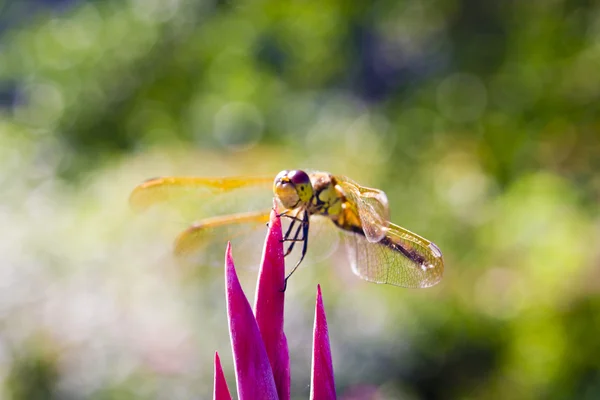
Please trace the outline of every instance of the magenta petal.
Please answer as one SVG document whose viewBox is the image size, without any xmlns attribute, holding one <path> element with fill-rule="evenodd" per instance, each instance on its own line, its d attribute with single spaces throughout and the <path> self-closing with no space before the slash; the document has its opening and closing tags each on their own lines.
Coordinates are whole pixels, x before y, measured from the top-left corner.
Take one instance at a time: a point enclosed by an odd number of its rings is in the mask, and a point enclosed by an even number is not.
<svg viewBox="0 0 600 400">
<path fill-rule="evenodd" d="M 279 399 L 284 400 L 290 399 L 290 361 L 287 340 L 283 330 L 284 320 L 284 304 L 285 294 L 282 290 L 284 286 L 285 266 L 283 251 L 281 220 L 274 209 L 270 217 L 269 228 L 263 251 L 263 255 L 257 284 L 254 309 L 256 318 L 273 372 Z"/>
<path fill-rule="evenodd" d="M 272 371 L 259 329 L 249 303 L 243 292 L 236 273 L 231 253 L 231 245 L 228 244 L 226 254 L 226 292 L 229 327 L 236 376 L 238 397 L 240 400 L 265 399 L 277 399 L 278 397 Z"/>
<path fill-rule="evenodd" d="M 327 323 L 321 293 L 321 289 L 319 284 L 317 292 L 313 337 L 313 349 L 311 375 L 311 394 L 310 398 L 314 400 L 323 400 L 336 399 L 335 385 L 334 378 Z"/>
<path fill-rule="evenodd" d="M 214 366 L 214 385 L 213 400 L 232 400 L 231 395 L 226 382 L 218 354 L 219 353 L 215 353 Z"/>
</svg>

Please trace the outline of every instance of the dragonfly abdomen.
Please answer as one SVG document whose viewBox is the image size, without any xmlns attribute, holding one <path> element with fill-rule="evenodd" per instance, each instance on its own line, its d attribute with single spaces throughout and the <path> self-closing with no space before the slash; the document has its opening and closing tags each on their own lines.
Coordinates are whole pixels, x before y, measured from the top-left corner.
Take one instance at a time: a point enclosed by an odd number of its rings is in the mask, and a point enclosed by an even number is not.
<svg viewBox="0 0 600 400">
<path fill-rule="evenodd" d="M 391 250 L 400 253 L 413 262 L 421 266 L 429 265 L 426 259 L 414 249 L 407 248 L 398 243 L 393 241 L 389 236 L 385 236 L 379 241 L 372 244 L 375 245 L 380 245 L 386 247 Z M 338 221 L 334 220 L 335 224 L 342 229 L 359 235 L 366 239 L 366 235 L 361 225 L 357 224 L 347 223 L 350 222 L 341 218 Z"/>
<path fill-rule="evenodd" d="M 384 238 L 378 243 L 391 249 L 392 250 L 401 252 L 403 255 L 415 263 L 422 266 L 427 264 L 425 259 L 422 255 L 418 253 L 413 249 L 408 249 L 397 243 L 391 240 L 388 236 L 384 236 Z"/>
</svg>

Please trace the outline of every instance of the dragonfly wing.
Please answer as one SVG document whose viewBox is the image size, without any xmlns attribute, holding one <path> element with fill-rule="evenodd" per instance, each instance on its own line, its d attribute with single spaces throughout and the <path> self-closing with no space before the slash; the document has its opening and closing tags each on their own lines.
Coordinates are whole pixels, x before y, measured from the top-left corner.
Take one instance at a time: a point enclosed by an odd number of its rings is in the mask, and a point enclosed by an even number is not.
<svg viewBox="0 0 600 400">
<path fill-rule="evenodd" d="M 386 195 L 383 191 L 372 188 L 363 187 L 352 181 L 347 178 L 344 178 L 339 184 L 350 203 L 356 205 L 356 211 L 360 218 L 362 227 L 366 237 L 369 242 L 378 242 L 385 237 L 389 221 L 389 213 L 388 200 Z"/>
<path fill-rule="evenodd" d="M 236 261 L 236 265 L 243 266 L 250 266 L 252 262 L 258 263 L 261 248 L 262 250 L 271 209 L 262 211 L 243 213 L 214 217 L 201 220 L 193 224 L 176 238 L 174 245 L 174 252 L 179 258 L 197 263 L 216 265 L 222 264 L 222 250 L 227 242 L 231 242 L 233 248 L 237 254 L 244 254 L 244 260 Z M 310 220 L 310 225 L 308 243 L 308 257 L 315 261 L 323 260 L 331 255 L 335 250 L 339 241 L 339 231 L 327 217 L 313 216 Z M 293 265 L 298 261 L 301 253 L 302 243 L 298 241 L 294 246 L 293 252 L 286 259 L 286 264 Z M 284 233 L 288 230 L 291 222 L 288 218 L 282 218 L 282 229 Z M 283 246 L 285 251 L 292 242 L 288 242 Z M 215 248 L 219 250 L 217 252 L 211 251 Z"/>
<path fill-rule="evenodd" d="M 185 257 L 197 254 L 207 249 L 208 245 L 217 244 L 223 245 L 219 249 L 221 254 L 226 242 L 251 237 L 254 232 L 266 232 L 266 224 L 269 220 L 270 209 L 262 211 L 243 213 L 209 218 L 196 222 L 178 236 L 175 241 L 174 247 L 174 251 L 177 256 Z"/>
<path fill-rule="evenodd" d="M 368 241 L 364 236 L 355 233 L 345 232 L 344 237 L 353 272 L 361 278 L 372 282 L 383 283 L 410 288 L 421 288 L 433 286 L 439 282 L 443 275 L 444 266 L 442 254 L 438 247 L 433 243 L 405 229 L 390 223 L 384 238 L 376 243 Z"/>
<path fill-rule="evenodd" d="M 329 258 L 337 249 L 340 241 L 339 228 L 335 226 L 331 219 L 323 216 L 315 215 L 310 217 L 310 225 L 308 241 L 308 257 L 315 262 L 321 261 Z"/>
<path fill-rule="evenodd" d="M 245 188 L 253 188 L 258 187 L 263 190 L 272 197 L 271 191 L 265 190 L 273 184 L 273 177 L 264 177 L 233 177 L 215 178 L 193 177 L 164 177 L 151 179 L 144 182 L 137 186 L 132 192 L 129 200 L 131 205 L 134 209 L 141 210 L 145 209 L 152 205 L 165 202 L 170 202 L 176 200 L 195 200 L 202 199 L 216 194 L 223 193 Z"/>
</svg>

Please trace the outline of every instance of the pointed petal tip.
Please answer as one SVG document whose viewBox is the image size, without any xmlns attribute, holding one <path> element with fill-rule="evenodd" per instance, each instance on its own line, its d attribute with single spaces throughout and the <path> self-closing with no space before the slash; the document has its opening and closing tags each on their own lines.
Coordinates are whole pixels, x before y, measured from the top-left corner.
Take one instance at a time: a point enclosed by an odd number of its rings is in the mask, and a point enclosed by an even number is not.
<svg viewBox="0 0 600 400">
<path fill-rule="evenodd" d="M 273 236 L 272 232 L 276 232 L 281 230 L 281 219 L 279 213 L 278 214 L 276 207 L 271 210 L 270 216 L 268 233 L 267 238 L 271 237 Z"/>
<path fill-rule="evenodd" d="M 315 315 L 313 331 L 313 349 L 311 379 L 311 399 L 336 399 L 334 373 L 333 368 L 329 335 L 325 311 L 322 299 L 321 287 L 318 284 L 317 291 L 315 309 Z"/>
<path fill-rule="evenodd" d="M 231 251 L 231 244 L 232 243 L 228 242 L 226 247 L 225 260 L 225 265 L 227 269 L 230 267 L 230 264 L 233 264 L 232 252 Z"/>
<path fill-rule="evenodd" d="M 231 242 L 229 241 L 227 242 L 226 251 L 226 259 L 228 262 L 231 258 L 232 260 L 232 255 Z"/>
<path fill-rule="evenodd" d="M 326 335 L 328 330 L 327 327 L 327 323 L 326 316 L 325 312 L 320 284 L 317 285 L 317 290 L 315 306 L 315 329 L 325 329 Z M 328 336 L 327 339 L 328 341 Z"/>
<path fill-rule="evenodd" d="M 230 289 L 232 284 L 237 281 L 237 286 L 239 286 L 239 282 L 238 280 L 232 253 L 231 243 L 229 241 L 226 248 L 225 261 L 225 268 L 226 288 Z"/>
<path fill-rule="evenodd" d="M 323 318 L 325 315 L 323 301 L 322 296 L 322 292 L 320 284 L 317 285 L 317 290 L 315 308 L 316 313 L 321 317 L 322 314 Z M 325 323 L 326 325 L 326 321 L 325 319 Z"/>
<path fill-rule="evenodd" d="M 216 400 L 231 400 L 231 395 L 225 379 L 220 360 L 218 353 L 219 352 L 215 352 L 214 363 L 214 376 L 213 399 Z"/>
</svg>

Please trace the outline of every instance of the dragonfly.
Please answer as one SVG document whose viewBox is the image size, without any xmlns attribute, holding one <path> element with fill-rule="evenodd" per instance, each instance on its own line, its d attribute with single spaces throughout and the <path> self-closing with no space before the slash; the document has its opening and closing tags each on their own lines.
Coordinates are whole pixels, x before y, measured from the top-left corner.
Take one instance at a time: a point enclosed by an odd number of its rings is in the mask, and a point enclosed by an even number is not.
<svg viewBox="0 0 600 400">
<path fill-rule="evenodd" d="M 143 208 L 158 202 L 169 201 L 174 193 L 202 189 L 215 194 L 232 192 L 247 188 L 271 186 L 280 217 L 290 220 L 283 236 L 283 242 L 288 245 L 284 253 L 286 257 L 296 248 L 300 248 L 300 257 L 285 279 L 285 285 L 304 259 L 309 247 L 309 230 L 315 218 L 324 219 L 338 231 L 343 238 L 352 270 L 357 276 L 367 281 L 409 288 L 425 288 L 438 284 L 442 278 L 444 269 L 443 253 L 435 243 L 391 222 L 387 195 L 381 190 L 363 186 L 346 177 L 318 171 L 285 170 L 278 173 L 273 181 L 272 177 L 163 177 L 150 179 L 137 186 L 130 195 L 130 203 L 137 208 Z M 185 255 L 200 247 L 203 241 L 207 240 L 206 233 L 222 227 L 239 227 L 249 224 L 266 223 L 269 219 L 270 208 L 265 210 L 239 213 L 206 218 L 195 223 L 179 234 L 175 241 L 174 252 L 178 255 Z"/>
</svg>

